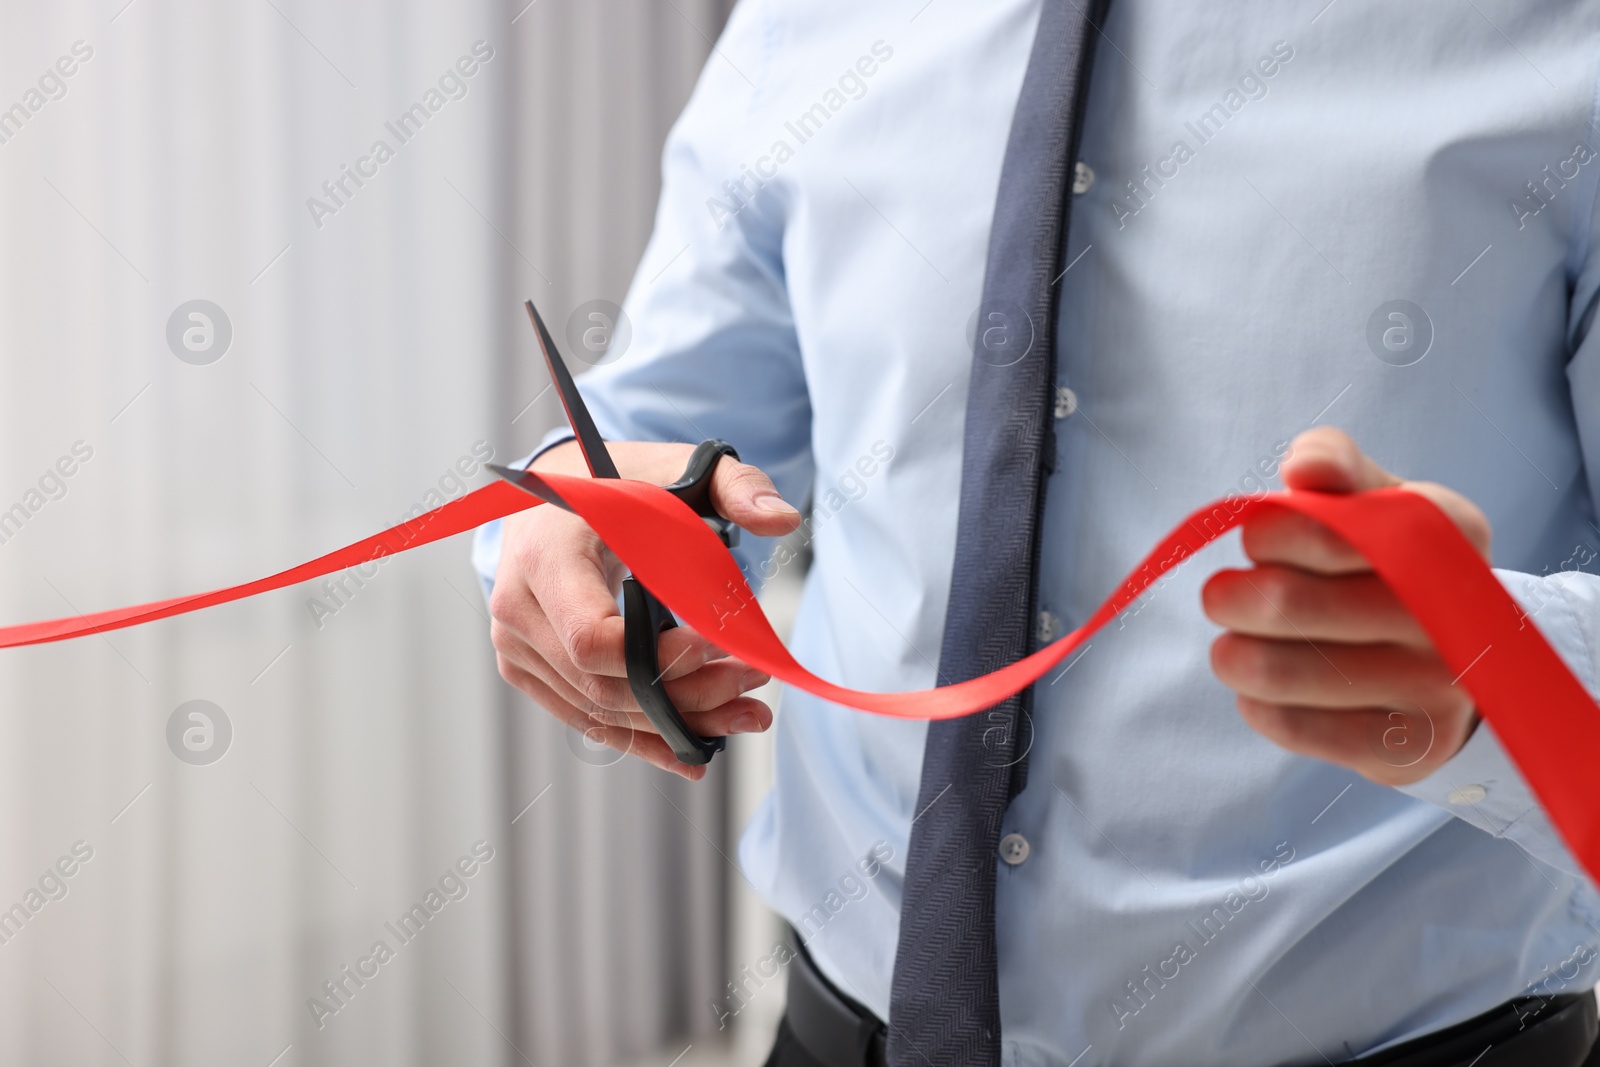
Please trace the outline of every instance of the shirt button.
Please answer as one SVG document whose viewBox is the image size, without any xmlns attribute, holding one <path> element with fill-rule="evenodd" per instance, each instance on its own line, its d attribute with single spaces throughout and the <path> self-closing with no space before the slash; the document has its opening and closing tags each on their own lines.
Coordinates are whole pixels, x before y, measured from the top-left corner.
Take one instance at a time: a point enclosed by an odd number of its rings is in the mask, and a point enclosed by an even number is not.
<svg viewBox="0 0 1600 1067">
<path fill-rule="evenodd" d="M 1031 851 L 1030 844 L 1022 834 L 1013 832 L 1002 838 L 999 847 L 999 854 L 1003 861 L 1009 865 L 1015 866 L 1025 862 Z"/>
<path fill-rule="evenodd" d="M 1084 194 L 1092 187 L 1096 177 L 1094 171 L 1086 164 L 1080 161 L 1075 166 L 1072 187 L 1073 194 Z"/>
<path fill-rule="evenodd" d="M 1061 621 L 1049 611 L 1040 611 L 1037 617 L 1036 624 L 1036 637 L 1040 643 L 1049 643 L 1062 633 Z"/>
<path fill-rule="evenodd" d="M 1076 411 L 1078 404 L 1078 399 L 1075 392 L 1071 388 L 1064 386 L 1058 386 L 1055 391 L 1054 414 L 1056 419 L 1063 419 L 1069 417 Z"/>
<path fill-rule="evenodd" d="M 1447 795 L 1448 802 L 1455 805 L 1466 804 L 1474 804 L 1484 799 L 1486 795 L 1486 788 L 1480 784 L 1471 784 L 1451 789 Z"/>
</svg>

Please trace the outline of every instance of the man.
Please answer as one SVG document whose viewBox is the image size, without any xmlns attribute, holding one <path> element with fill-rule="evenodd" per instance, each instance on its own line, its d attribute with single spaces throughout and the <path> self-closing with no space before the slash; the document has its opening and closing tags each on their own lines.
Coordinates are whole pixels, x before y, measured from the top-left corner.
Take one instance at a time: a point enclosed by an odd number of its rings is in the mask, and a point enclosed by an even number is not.
<svg viewBox="0 0 1600 1067">
<path fill-rule="evenodd" d="M 658 225 L 629 298 L 633 347 L 582 383 L 624 475 L 669 482 L 700 437 L 727 438 L 746 461 L 718 470 L 718 507 L 749 532 L 741 559 L 756 581 L 790 562 L 765 538 L 795 529 L 805 500 L 814 559 L 791 645 L 818 674 L 860 689 L 901 690 L 950 683 L 1000 665 L 1075 627 L 1175 521 L 1209 498 L 1267 489 L 1356 491 L 1414 478 L 1498 568 L 1504 583 L 1585 684 L 1595 689 L 1600 640 L 1594 497 L 1600 486 L 1600 243 L 1596 220 L 1600 6 L 1555 0 L 1319 0 L 1202 5 L 1180 0 L 938 0 L 879 5 L 748 0 L 738 7 L 668 145 Z M 1582 1063 L 1593 1041 L 1599 900 L 1453 672 L 1349 546 L 1309 523 L 1273 520 L 1183 565 L 1026 698 L 951 725 L 887 721 L 789 690 L 778 726 L 776 786 L 741 843 L 744 872 L 804 942 L 774 1063 L 1173 1065 Z M 562 720 L 689 778 L 630 701 L 610 556 L 574 517 L 546 507 L 485 531 L 478 546 L 502 674 Z M 714 651 L 715 636 L 676 631 L 661 640 L 675 701 L 703 735 L 768 728 L 772 712 L 743 694 L 766 679 Z M 834 886 L 876 860 L 870 894 L 835 908 Z M 544 451 L 535 466 L 580 470 L 571 443 Z"/>
</svg>

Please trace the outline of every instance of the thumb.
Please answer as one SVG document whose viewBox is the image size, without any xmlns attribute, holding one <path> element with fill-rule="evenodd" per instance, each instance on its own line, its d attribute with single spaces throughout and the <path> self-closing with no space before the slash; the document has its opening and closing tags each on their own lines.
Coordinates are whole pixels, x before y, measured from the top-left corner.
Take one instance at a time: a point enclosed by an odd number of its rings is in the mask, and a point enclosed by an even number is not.
<svg viewBox="0 0 1600 1067">
<path fill-rule="evenodd" d="M 800 524 L 801 514 L 780 496 L 767 475 L 758 468 L 724 456 L 717 464 L 711 484 L 711 498 L 718 512 L 725 518 L 758 536 L 774 536 L 789 533 Z"/>
<path fill-rule="evenodd" d="M 1333 426 L 1318 426 L 1303 432 L 1296 437 L 1280 467 L 1280 477 L 1285 487 L 1291 490 L 1307 490 L 1344 493 L 1400 485 L 1402 480 L 1385 470 L 1364 454 L 1348 434 Z"/>
</svg>

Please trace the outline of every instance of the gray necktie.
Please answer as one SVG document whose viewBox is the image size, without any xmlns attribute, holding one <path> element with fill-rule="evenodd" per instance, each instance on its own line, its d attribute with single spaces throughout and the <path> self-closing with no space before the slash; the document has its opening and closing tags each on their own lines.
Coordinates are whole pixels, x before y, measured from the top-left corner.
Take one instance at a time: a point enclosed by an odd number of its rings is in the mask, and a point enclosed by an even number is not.
<svg viewBox="0 0 1600 1067">
<path fill-rule="evenodd" d="M 939 672 L 941 685 L 967 680 L 1013 662 L 1033 650 L 1037 551 L 1046 477 L 1054 465 L 1053 392 L 1058 281 L 1062 271 L 1075 155 L 1094 42 L 1106 0 L 1043 0 L 1039 26 L 1010 131 L 992 227 L 970 382 L 956 552 Z M 910 842 L 891 997 L 887 1058 L 893 1067 L 970 1067 L 1000 1063 L 1000 1026 L 994 905 L 999 832 L 1006 807 L 1025 781 L 1027 692 L 982 713 L 930 725 Z"/>
</svg>

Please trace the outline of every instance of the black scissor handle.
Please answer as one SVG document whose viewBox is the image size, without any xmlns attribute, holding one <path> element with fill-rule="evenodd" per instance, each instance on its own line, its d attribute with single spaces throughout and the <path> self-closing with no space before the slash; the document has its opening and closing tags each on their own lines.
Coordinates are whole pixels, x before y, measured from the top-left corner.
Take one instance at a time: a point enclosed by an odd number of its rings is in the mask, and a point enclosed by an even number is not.
<svg viewBox="0 0 1600 1067">
<path fill-rule="evenodd" d="M 632 576 L 623 580 L 623 600 L 625 624 L 625 660 L 630 689 L 644 714 L 671 748 L 679 761 L 688 765 L 703 765 L 725 747 L 725 737 L 701 738 L 689 728 L 667 694 L 658 655 L 659 634 L 678 625 L 669 610 Z M 717 514 L 710 497 L 710 481 L 718 461 L 725 455 L 738 459 L 737 451 L 725 441 L 707 440 L 696 448 L 679 480 L 665 487 L 710 523 L 728 547 L 736 543 L 737 527 Z"/>
<path fill-rule="evenodd" d="M 632 576 L 623 579 L 626 666 L 630 688 L 640 707 L 680 762 L 690 765 L 704 765 L 726 745 L 724 737 L 702 739 L 689 728 L 667 694 L 657 653 L 658 635 L 678 625 L 670 612 Z"/>
<path fill-rule="evenodd" d="M 708 521 L 727 547 L 738 545 L 737 527 L 718 513 L 712 501 L 710 492 L 711 478 L 720 459 L 724 456 L 739 460 L 738 452 L 730 443 L 718 439 L 710 439 L 701 442 L 690 456 L 684 472 L 676 482 L 663 487 Z"/>
</svg>

